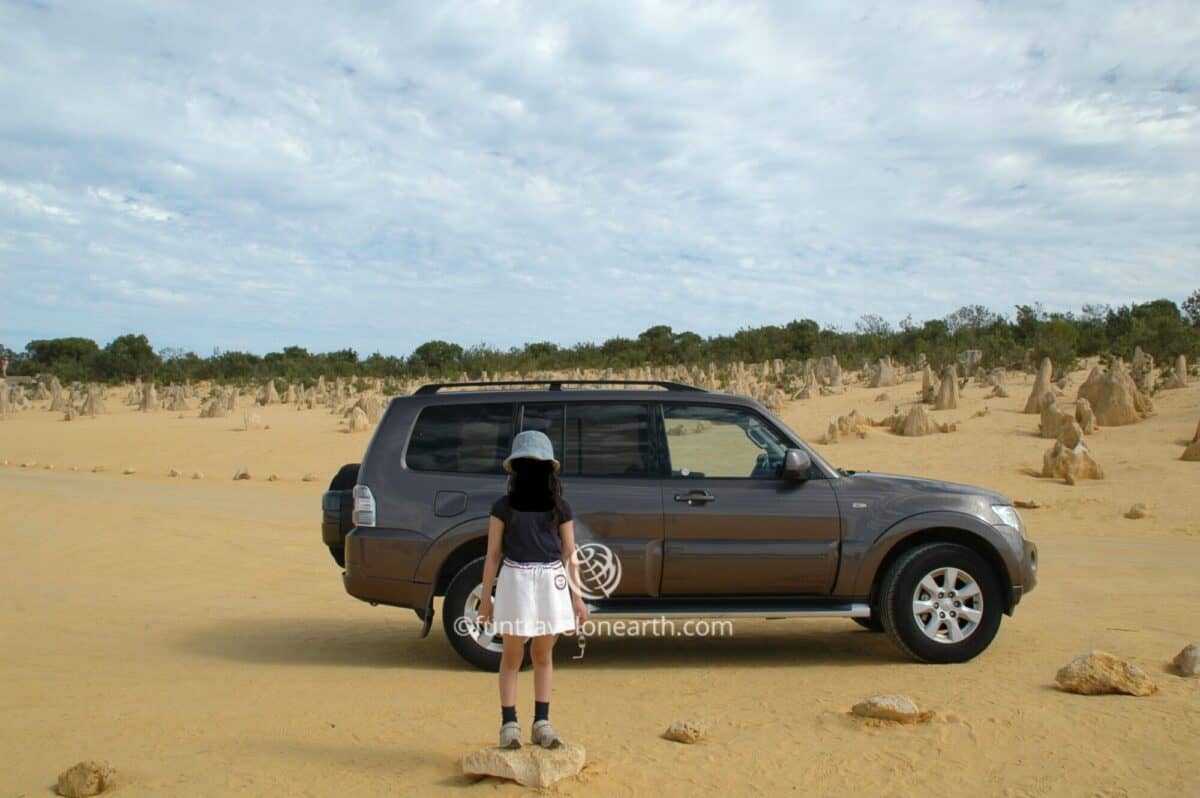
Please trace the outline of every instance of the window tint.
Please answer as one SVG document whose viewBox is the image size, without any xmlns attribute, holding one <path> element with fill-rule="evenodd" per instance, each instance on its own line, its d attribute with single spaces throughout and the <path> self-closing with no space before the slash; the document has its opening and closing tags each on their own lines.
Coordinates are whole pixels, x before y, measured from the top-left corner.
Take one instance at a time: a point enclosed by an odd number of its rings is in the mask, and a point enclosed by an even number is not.
<svg viewBox="0 0 1200 798">
<path fill-rule="evenodd" d="M 755 414 L 742 408 L 701 405 L 686 405 L 663 403 L 663 411 L 672 476 L 698 478 L 778 478 L 781 473 L 784 453 L 789 443 Z"/>
<path fill-rule="evenodd" d="M 502 462 L 511 448 L 513 404 L 484 404 L 480 405 L 449 405 L 428 407 L 422 411 L 416 423 L 405 459 L 410 469 L 427 471 L 449 471 L 467 473 L 503 473 Z"/>
<path fill-rule="evenodd" d="M 521 430 L 537 430 L 547 435 L 551 441 L 556 456 L 561 462 L 563 456 L 564 410 L 562 402 L 552 404 L 528 404 L 524 405 Z"/>
<path fill-rule="evenodd" d="M 580 404 L 568 403 L 565 410 L 564 439 L 561 460 L 563 465 L 562 474 L 569 476 L 651 476 L 654 472 L 654 459 L 651 443 L 649 410 L 646 404 Z"/>
</svg>

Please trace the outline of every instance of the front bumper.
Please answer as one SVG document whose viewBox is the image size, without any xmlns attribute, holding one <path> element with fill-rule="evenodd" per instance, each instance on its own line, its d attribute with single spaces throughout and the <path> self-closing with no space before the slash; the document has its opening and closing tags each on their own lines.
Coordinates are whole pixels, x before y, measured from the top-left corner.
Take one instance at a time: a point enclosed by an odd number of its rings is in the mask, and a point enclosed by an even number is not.
<svg viewBox="0 0 1200 798">
<path fill-rule="evenodd" d="M 1037 545 L 1030 540 L 1022 540 L 1023 548 L 1021 560 L 1019 567 L 1019 581 L 1013 583 L 1011 595 L 1011 606 L 1015 607 L 1020 601 L 1023 596 L 1031 591 L 1036 587 L 1039 564 Z"/>
</svg>

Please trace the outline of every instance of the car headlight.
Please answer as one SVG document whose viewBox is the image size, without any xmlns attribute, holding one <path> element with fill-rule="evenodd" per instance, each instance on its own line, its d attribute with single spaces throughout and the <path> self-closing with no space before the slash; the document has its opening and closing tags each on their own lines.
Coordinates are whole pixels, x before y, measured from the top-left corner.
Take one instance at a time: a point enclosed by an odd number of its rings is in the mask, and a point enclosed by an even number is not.
<svg viewBox="0 0 1200 798">
<path fill-rule="evenodd" d="M 991 509 L 1002 525 L 1008 526 L 1016 530 L 1023 536 L 1024 530 L 1023 523 L 1021 518 L 1015 507 L 1011 505 L 992 505 Z"/>
</svg>

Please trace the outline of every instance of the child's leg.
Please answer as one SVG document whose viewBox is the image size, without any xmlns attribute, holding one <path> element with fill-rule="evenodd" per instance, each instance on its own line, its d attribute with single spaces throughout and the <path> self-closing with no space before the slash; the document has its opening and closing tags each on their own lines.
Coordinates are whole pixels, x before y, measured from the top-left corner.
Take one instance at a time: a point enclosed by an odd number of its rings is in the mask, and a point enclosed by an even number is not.
<svg viewBox="0 0 1200 798">
<path fill-rule="evenodd" d="M 547 748 L 557 748 L 563 744 L 551 725 L 548 718 L 553 676 L 552 653 L 556 635 L 534 636 L 531 646 L 531 654 L 534 666 L 535 696 L 535 714 L 532 737 L 534 743 Z"/>
<path fill-rule="evenodd" d="M 531 657 L 534 665 L 535 701 L 549 703 L 552 691 L 553 671 L 552 653 L 556 635 L 544 635 L 532 638 L 531 651 Z"/>
<path fill-rule="evenodd" d="M 515 707 L 517 695 L 517 678 L 524 656 L 524 648 L 525 638 L 515 635 L 503 635 L 503 648 L 499 673 L 500 702 L 502 707 Z"/>
</svg>

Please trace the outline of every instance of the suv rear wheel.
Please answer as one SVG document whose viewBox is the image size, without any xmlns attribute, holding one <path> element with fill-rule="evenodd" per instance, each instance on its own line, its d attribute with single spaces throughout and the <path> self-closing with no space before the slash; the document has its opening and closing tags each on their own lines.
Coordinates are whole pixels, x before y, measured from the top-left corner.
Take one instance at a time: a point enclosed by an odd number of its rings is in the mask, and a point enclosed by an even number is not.
<svg viewBox="0 0 1200 798">
<path fill-rule="evenodd" d="M 499 672 L 503 640 L 498 636 L 472 635 L 471 630 L 475 624 L 482 596 L 482 581 L 485 558 L 481 557 L 467 563 L 452 579 L 446 591 L 442 609 L 443 625 L 450 643 L 465 660 L 478 668 L 492 672 Z M 530 645 L 526 640 L 522 669 L 530 664 Z"/>
<path fill-rule="evenodd" d="M 962 546 L 944 543 L 919 545 L 900 556 L 884 575 L 879 597 L 883 627 L 897 645 L 916 660 L 932 663 L 951 663 L 967 661 L 981 653 L 991 642 L 998 630 L 1003 609 L 999 580 L 990 565 L 977 553 Z"/>
</svg>

